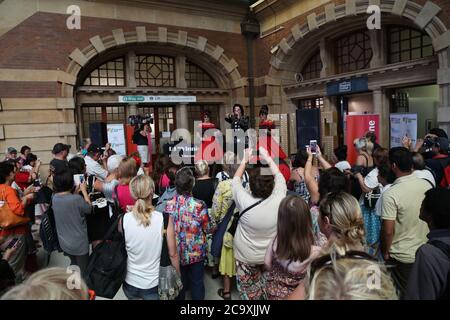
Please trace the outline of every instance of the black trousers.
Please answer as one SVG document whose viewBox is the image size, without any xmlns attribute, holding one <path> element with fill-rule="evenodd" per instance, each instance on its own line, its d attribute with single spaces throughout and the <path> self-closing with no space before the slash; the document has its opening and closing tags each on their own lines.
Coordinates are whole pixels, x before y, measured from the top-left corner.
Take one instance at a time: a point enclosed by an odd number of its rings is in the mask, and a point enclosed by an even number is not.
<svg viewBox="0 0 450 320">
<path fill-rule="evenodd" d="M 408 282 L 408 279 L 414 263 L 403 263 L 391 257 L 386 263 L 387 266 L 399 294 L 399 299 L 404 299 Z"/>
</svg>

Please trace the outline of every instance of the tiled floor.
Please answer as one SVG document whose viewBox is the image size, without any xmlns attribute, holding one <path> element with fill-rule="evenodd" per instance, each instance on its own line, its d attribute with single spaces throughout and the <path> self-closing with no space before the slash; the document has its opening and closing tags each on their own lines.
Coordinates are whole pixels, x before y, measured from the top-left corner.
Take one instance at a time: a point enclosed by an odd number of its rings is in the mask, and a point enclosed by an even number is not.
<svg viewBox="0 0 450 320">
<path fill-rule="evenodd" d="M 218 289 L 222 286 L 222 282 L 221 278 L 212 279 L 211 275 L 209 271 L 207 271 L 204 278 L 206 291 L 206 300 L 222 300 L 217 294 Z M 70 262 L 69 258 L 64 256 L 62 253 L 54 252 L 51 256 L 50 260 L 49 267 L 67 267 Z M 42 249 L 38 253 L 38 262 L 41 267 L 45 267 L 47 259 L 46 253 Z M 121 288 L 113 300 L 122 300 L 127 299 L 123 292 Z M 232 298 L 237 300 L 239 297 L 235 287 L 232 292 Z M 102 299 L 101 297 L 97 299 Z M 187 296 L 189 297 L 189 293 Z"/>
</svg>

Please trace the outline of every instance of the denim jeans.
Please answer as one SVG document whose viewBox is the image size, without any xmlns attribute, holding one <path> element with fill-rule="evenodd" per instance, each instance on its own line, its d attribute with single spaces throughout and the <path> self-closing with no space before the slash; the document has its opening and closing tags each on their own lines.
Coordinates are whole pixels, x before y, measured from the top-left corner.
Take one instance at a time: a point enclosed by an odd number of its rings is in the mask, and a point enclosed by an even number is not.
<svg viewBox="0 0 450 320">
<path fill-rule="evenodd" d="M 124 282 L 122 288 L 123 286 L 123 289 L 124 293 L 129 300 L 159 300 L 158 287 L 158 286 L 148 289 L 143 289 L 137 288 L 128 284 L 128 283 Z"/>
<path fill-rule="evenodd" d="M 204 278 L 204 261 L 184 266 L 181 266 L 181 275 L 183 286 L 183 288 L 178 298 L 180 300 L 185 300 L 185 293 L 188 287 L 190 288 L 192 300 L 204 300 L 205 296 L 205 290 L 203 278 Z"/>
</svg>

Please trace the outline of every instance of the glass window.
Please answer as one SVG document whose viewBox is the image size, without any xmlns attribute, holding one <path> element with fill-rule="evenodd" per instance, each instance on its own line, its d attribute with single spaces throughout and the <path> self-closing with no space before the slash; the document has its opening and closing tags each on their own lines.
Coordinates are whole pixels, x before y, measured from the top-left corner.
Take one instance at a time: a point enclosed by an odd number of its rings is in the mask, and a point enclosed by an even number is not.
<svg viewBox="0 0 450 320">
<path fill-rule="evenodd" d="M 95 70 L 91 72 L 89 76 L 85 79 L 84 84 L 86 86 L 125 86 L 124 62 L 124 58 L 119 58 L 112 61 L 106 63 L 102 65 Z M 117 71 L 120 70 L 120 72 Z"/>
<path fill-rule="evenodd" d="M 136 64 L 135 77 L 136 75 L 137 86 L 144 87 L 175 87 L 175 75 L 174 58 L 166 56 L 147 55 L 145 56 L 137 56 Z"/>
<path fill-rule="evenodd" d="M 89 128 L 90 123 L 96 122 L 115 123 L 126 123 L 125 114 L 125 106 L 120 105 L 118 106 L 82 106 L 82 118 L 83 125 L 84 137 L 89 137 L 90 133 Z"/>
<path fill-rule="evenodd" d="M 370 44 L 370 38 L 368 30 L 362 30 L 351 34 L 347 35 L 336 40 L 336 56 L 338 69 L 338 73 L 344 73 L 368 68 L 370 64 L 373 54 Z"/>
<path fill-rule="evenodd" d="M 304 66 L 301 73 L 303 77 L 304 80 L 309 80 L 311 79 L 320 78 L 320 74 L 322 69 L 322 63 L 320 55 L 320 51 L 317 51 Z"/>
<path fill-rule="evenodd" d="M 216 88 L 218 87 L 216 83 L 210 75 L 206 71 L 190 61 L 186 61 L 185 77 L 188 88 Z"/>
<path fill-rule="evenodd" d="M 322 108 L 324 104 L 324 99 L 321 97 L 317 98 L 305 99 L 299 100 L 298 108 L 301 109 L 305 109 Z"/>
<path fill-rule="evenodd" d="M 434 55 L 431 38 L 426 34 L 411 28 L 400 26 L 391 26 L 388 30 L 388 55 L 389 63 L 394 63 L 406 61 L 428 57 Z"/>
</svg>

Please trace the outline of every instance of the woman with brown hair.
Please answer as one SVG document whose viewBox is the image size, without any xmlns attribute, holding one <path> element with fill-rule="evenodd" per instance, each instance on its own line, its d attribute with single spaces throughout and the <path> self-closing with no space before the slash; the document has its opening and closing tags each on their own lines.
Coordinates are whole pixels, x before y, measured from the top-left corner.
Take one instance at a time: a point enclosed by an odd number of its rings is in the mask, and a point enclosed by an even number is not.
<svg viewBox="0 0 450 320">
<path fill-rule="evenodd" d="M 118 203 L 123 212 L 127 212 L 127 206 L 134 206 L 136 200 L 132 197 L 129 186 L 130 181 L 137 175 L 139 167 L 138 166 L 135 159 L 131 157 L 126 157 L 120 162 L 118 169 L 118 174 L 119 184 L 116 188 L 114 198 L 117 196 Z"/>
<path fill-rule="evenodd" d="M 267 285 L 266 289 L 269 300 L 282 300 L 291 294 L 304 278 L 311 261 L 318 256 L 321 248 L 314 245 L 314 235 L 312 229 L 312 222 L 311 217 L 307 203 L 300 196 L 290 195 L 283 199 L 278 211 L 277 235 L 270 244 L 266 252 L 265 261 L 266 268 L 270 271 L 267 276 Z"/>
</svg>

